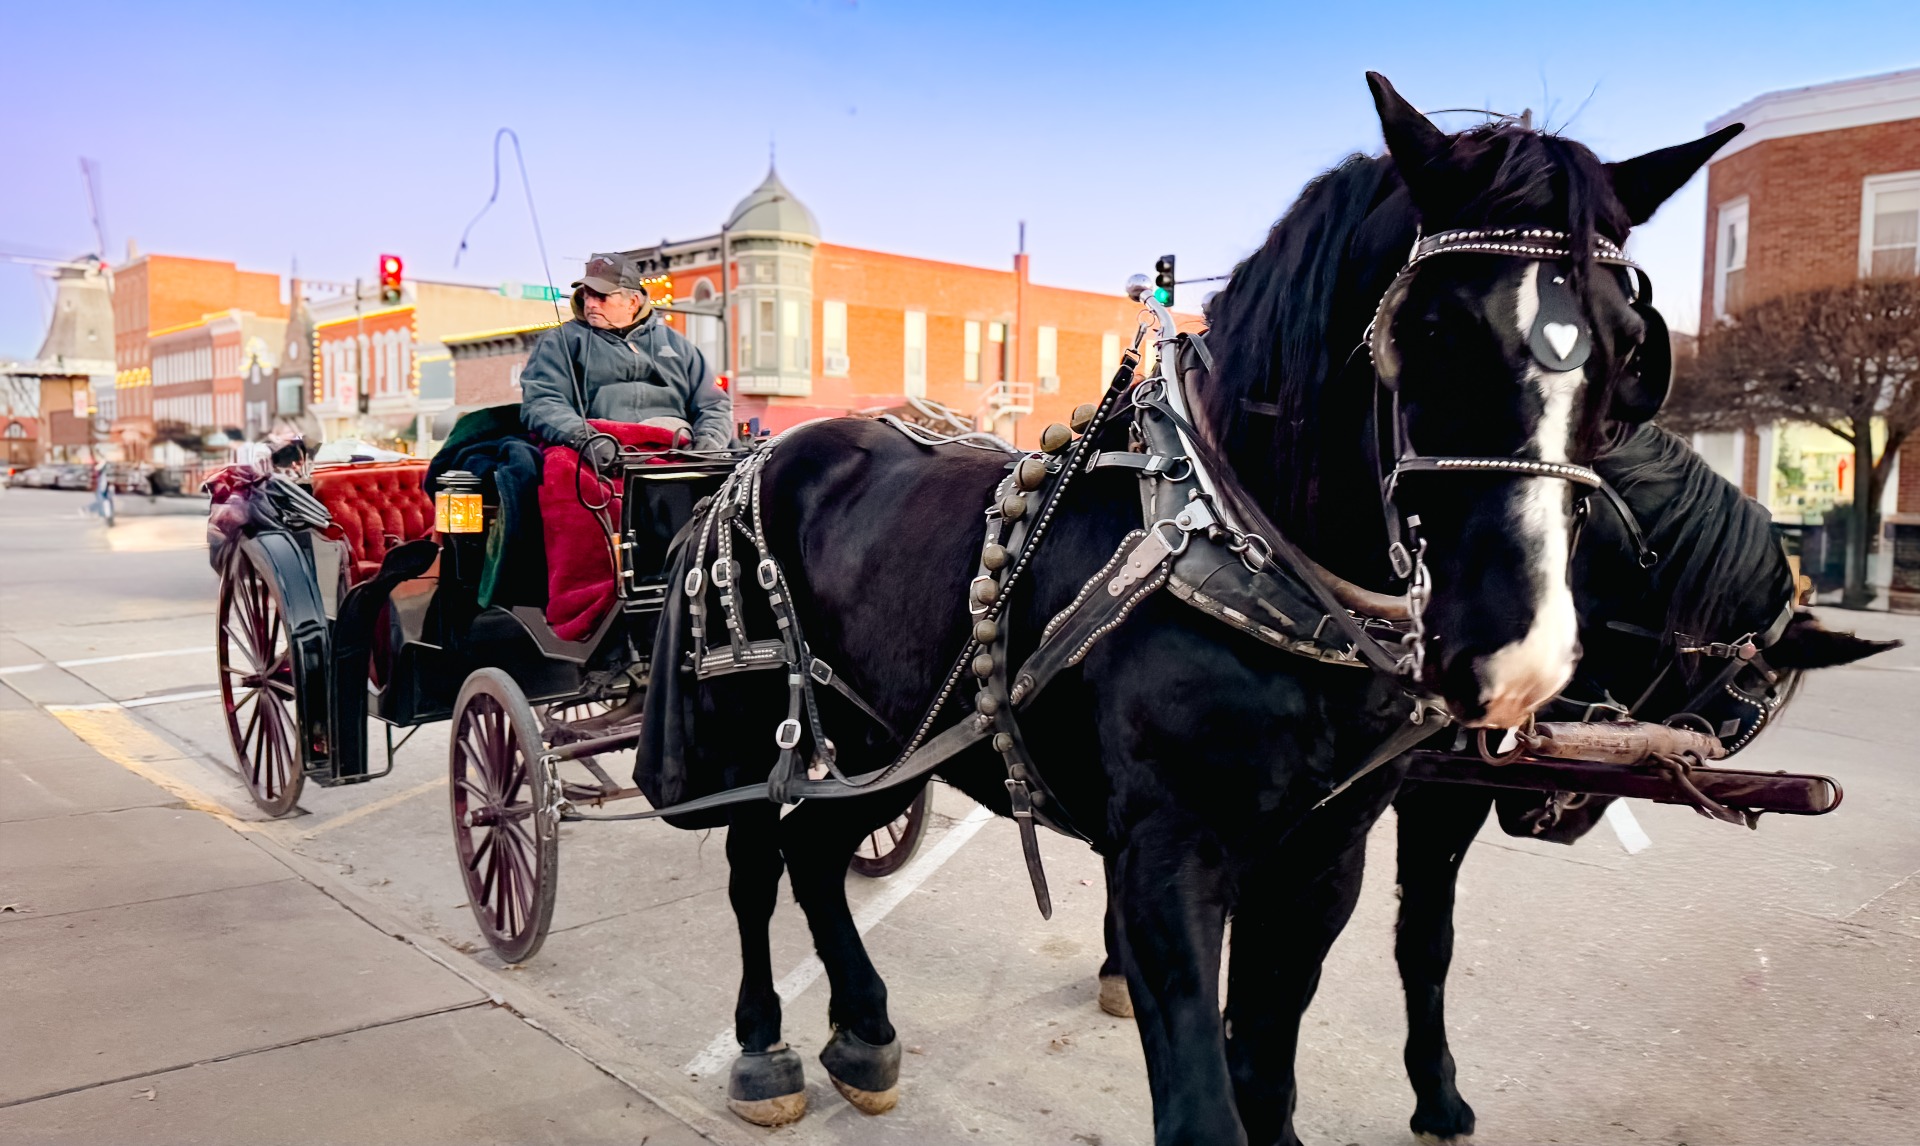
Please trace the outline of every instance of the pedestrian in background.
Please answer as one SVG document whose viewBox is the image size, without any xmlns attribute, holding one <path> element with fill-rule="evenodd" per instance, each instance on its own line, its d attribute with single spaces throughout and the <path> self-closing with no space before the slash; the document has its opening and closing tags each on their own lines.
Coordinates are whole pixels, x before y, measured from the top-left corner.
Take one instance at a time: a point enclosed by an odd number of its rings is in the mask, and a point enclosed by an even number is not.
<svg viewBox="0 0 1920 1146">
<path fill-rule="evenodd" d="M 100 517 L 109 528 L 114 522 L 115 508 L 113 486 L 108 464 L 101 460 L 95 460 L 92 469 L 91 487 L 94 495 L 90 509 Z"/>
</svg>

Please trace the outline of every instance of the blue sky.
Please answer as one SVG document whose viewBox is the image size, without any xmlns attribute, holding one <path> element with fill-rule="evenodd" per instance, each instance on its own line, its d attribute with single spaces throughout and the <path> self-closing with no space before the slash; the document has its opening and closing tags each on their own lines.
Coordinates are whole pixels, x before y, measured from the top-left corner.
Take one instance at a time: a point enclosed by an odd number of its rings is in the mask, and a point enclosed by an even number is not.
<svg viewBox="0 0 1920 1146">
<path fill-rule="evenodd" d="M 1527 108 L 1613 159 L 1699 135 L 1704 121 L 1764 91 L 1920 65 L 1920 5 L 1905 3 L 1334 4 L 916 3 L 870 0 L 503 5 L 471 1 L 455 4 L 0 4 L 0 251 L 65 256 L 93 248 L 78 157 L 100 162 L 107 241 L 117 262 L 131 237 L 146 251 L 235 259 L 246 268 L 339 279 L 371 274 L 379 252 L 400 253 L 415 276 L 491 283 L 542 278 L 523 201 L 512 178 L 456 270 L 458 236 L 489 193 L 494 129 L 520 132 L 556 280 L 565 281 L 588 252 L 710 232 L 764 173 L 772 139 L 782 175 L 836 243 L 1005 267 L 1024 218 L 1037 280 L 1106 291 L 1165 251 L 1177 252 L 1183 277 L 1225 272 L 1256 243 L 1306 180 L 1350 151 L 1380 146 L 1362 72 L 1380 69 L 1418 106 Z M 1676 328 L 1695 325 L 1704 203 L 1698 180 L 1635 238 Z M 46 292 L 29 270 L 0 263 L 0 357 L 30 357 L 41 336 Z"/>
</svg>

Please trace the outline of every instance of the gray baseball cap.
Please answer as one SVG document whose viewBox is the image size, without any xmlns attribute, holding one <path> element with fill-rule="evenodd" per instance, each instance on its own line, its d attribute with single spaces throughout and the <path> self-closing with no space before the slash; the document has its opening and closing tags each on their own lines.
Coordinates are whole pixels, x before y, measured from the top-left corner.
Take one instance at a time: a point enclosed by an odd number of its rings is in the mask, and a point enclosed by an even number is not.
<svg viewBox="0 0 1920 1146">
<path fill-rule="evenodd" d="M 641 270 L 627 256 L 616 253 L 596 253 L 590 257 L 581 278 L 571 284 L 573 288 L 587 287 L 602 294 L 610 294 L 621 290 L 644 292 Z"/>
</svg>

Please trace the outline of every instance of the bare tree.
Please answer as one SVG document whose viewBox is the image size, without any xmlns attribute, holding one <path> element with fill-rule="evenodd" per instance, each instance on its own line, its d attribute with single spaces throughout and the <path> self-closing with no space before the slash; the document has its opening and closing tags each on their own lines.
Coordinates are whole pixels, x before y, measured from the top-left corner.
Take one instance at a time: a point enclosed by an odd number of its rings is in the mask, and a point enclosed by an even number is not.
<svg viewBox="0 0 1920 1146">
<path fill-rule="evenodd" d="M 1900 446 L 1920 427 L 1920 276 L 1865 279 L 1772 297 L 1745 307 L 1730 322 L 1702 333 L 1697 357 L 1681 366 L 1673 412 L 1662 419 L 1676 428 L 1711 430 L 1748 428 L 1782 419 L 1819 424 L 1853 445 L 1855 479 L 1848 533 L 1844 604 L 1862 608 L 1872 599 L 1865 578 L 1873 517 Z M 1873 424 L 1878 419 L 1885 435 L 1877 459 L 1873 446 Z"/>
</svg>

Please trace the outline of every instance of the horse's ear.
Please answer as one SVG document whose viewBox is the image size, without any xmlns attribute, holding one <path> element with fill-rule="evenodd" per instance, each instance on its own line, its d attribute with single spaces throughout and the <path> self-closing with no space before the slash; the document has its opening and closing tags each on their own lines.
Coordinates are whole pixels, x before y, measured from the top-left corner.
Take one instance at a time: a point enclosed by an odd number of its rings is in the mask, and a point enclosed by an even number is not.
<svg viewBox="0 0 1920 1146">
<path fill-rule="evenodd" d="M 1418 206 L 1428 197 L 1442 161 L 1450 154 L 1450 138 L 1402 97 L 1382 74 L 1370 71 L 1365 74 L 1376 105 L 1388 151 Z"/>
<path fill-rule="evenodd" d="M 1783 670 L 1818 669 L 1848 664 L 1902 645 L 1900 640 L 1881 641 L 1861 638 L 1851 633 L 1826 629 L 1812 613 L 1804 610 L 1797 613 L 1779 640 L 1764 651 L 1768 666 Z"/>
<path fill-rule="evenodd" d="M 1744 124 L 1735 123 L 1694 141 L 1650 152 L 1635 158 L 1607 165 L 1616 198 L 1626 210 L 1633 225 L 1637 226 L 1647 221 L 1663 203 L 1683 186 L 1721 147 L 1744 129 Z"/>
</svg>

